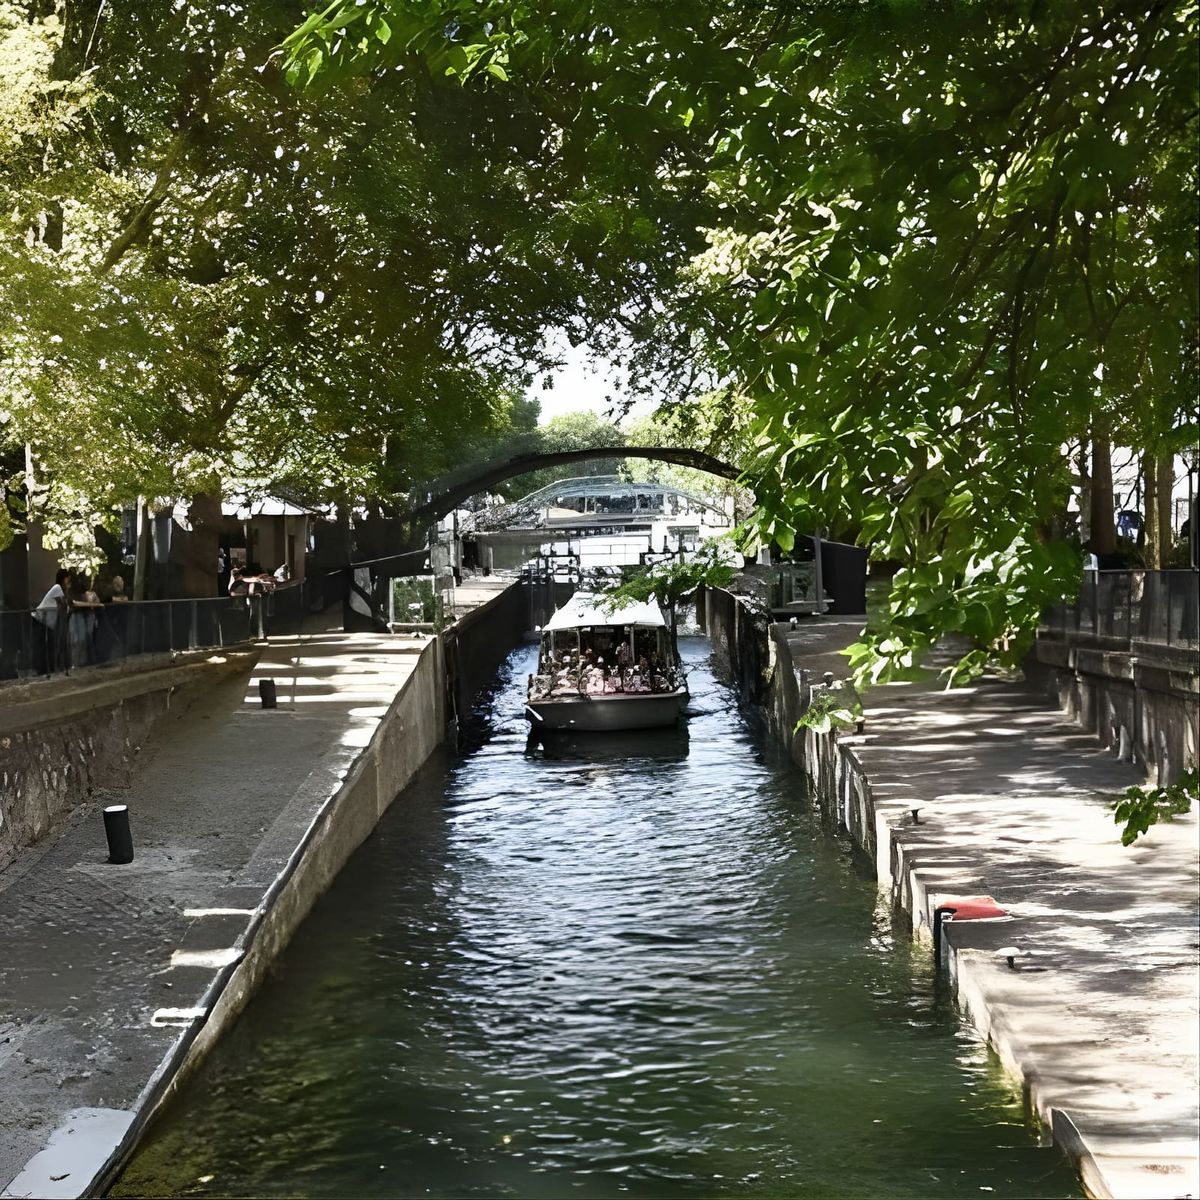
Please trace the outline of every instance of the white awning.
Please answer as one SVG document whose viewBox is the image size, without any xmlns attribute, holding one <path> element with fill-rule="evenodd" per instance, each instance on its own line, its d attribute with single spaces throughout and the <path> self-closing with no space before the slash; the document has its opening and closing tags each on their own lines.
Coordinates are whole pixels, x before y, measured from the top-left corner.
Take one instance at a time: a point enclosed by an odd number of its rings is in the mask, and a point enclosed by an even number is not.
<svg viewBox="0 0 1200 1200">
<path fill-rule="evenodd" d="M 603 598 L 590 593 L 577 593 L 561 608 L 555 612 L 544 627 L 545 631 L 598 626 L 621 626 L 632 625 L 664 628 L 666 624 L 661 610 L 655 602 L 644 602 L 628 604 L 609 611 L 601 602 Z"/>
<path fill-rule="evenodd" d="M 294 516 L 309 516 L 320 515 L 319 510 L 301 506 L 276 496 L 268 495 L 252 500 L 243 495 L 234 494 L 226 498 L 222 505 L 223 516 L 235 518 L 240 521 L 249 521 L 259 517 Z"/>
</svg>

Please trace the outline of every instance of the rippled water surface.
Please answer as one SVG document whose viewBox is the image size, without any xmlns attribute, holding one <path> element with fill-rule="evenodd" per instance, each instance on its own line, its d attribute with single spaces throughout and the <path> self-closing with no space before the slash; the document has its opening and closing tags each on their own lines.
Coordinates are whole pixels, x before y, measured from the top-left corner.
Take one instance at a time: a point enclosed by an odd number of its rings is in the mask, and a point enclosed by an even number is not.
<svg viewBox="0 0 1200 1200">
<path fill-rule="evenodd" d="M 707 669 L 707 642 L 687 642 L 694 705 L 686 730 L 551 748 L 556 757 L 526 758 L 520 682 L 535 661 L 532 647 L 514 653 L 496 691 L 480 708 L 473 747 L 461 760 L 433 763 L 395 804 L 294 939 L 278 970 L 127 1171 L 115 1195 L 518 1196 L 1060 1197 L 1080 1195 L 1073 1173 L 1054 1149 L 1041 1149 L 989 1055 L 934 996 L 925 951 L 913 950 L 877 905 L 874 885 L 806 811 L 797 772 L 776 758 Z"/>
</svg>

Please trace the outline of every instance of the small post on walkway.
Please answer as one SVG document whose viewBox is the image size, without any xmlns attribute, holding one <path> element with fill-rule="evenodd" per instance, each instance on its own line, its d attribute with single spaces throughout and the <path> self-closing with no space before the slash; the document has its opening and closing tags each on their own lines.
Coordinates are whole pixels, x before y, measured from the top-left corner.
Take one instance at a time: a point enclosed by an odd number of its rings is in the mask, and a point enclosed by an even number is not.
<svg viewBox="0 0 1200 1200">
<path fill-rule="evenodd" d="M 133 847 L 127 805 L 111 805 L 103 809 L 103 819 L 109 854 L 109 862 L 115 864 L 127 864 L 133 861 Z"/>
<path fill-rule="evenodd" d="M 277 707 L 277 690 L 276 681 L 272 678 L 264 678 L 259 681 L 259 690 L 262 707 L 273 709 Z"/>
</svg>

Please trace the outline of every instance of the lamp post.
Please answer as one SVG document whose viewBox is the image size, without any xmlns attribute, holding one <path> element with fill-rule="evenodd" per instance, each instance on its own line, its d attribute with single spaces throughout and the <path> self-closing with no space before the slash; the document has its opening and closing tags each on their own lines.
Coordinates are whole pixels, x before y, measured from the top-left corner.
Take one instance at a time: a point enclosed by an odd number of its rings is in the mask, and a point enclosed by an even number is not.
<svg viewBox="0 0 1200 1200">
<path fill-rule="evenodd" d="M 1200 524 L 1197 502 L 1197 475 L 1200 470 L 1200 447 L 1192 446 L 1180 452 L 1187 469 L 1188 479 L 1188 518 L 1190 559 L 1191 569 L 1200 569 Z"/>
</svg>

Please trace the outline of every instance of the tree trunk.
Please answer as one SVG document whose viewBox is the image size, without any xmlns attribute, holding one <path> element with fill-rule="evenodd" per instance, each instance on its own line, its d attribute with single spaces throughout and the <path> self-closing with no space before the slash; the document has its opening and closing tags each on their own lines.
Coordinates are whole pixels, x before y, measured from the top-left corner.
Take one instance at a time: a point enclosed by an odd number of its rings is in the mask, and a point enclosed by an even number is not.
<svg viewBox="0 0 1200 1200">
<path fill-rule="evenodd" d="M 344 501 L 339 500 L 336 509 L 336 526 L 338 535 L 337 540 L 339 559 L 337 563 L 328 565 L 342 565 L 352 562 L 354 555 L 354 549 L 351 525 L 351 506 L 348 499 Z"/>
<path fill-rule="evenodd" d="M 1095 428 L 1092 449 L 1090 538 L 1092 552 L 1098 555 L 1113 555 L 1116 551 L 1116 541 L 1111 452 L 1106 429 Z"/>
<path fill-rule="evenodd" d="M 217 596 L 217 577 L 219 569 L 219 529 L 222 516 L 220 491 L 215 490 L 194 495 L 188 510 L 188 517 L 191 529 L 180 564 L 182 568 L 181 590 L 184 597 L 209 598 Z"/>
<path fill-rule="evenodd" d="M 1143 455 L 1143 476 L 1145 489 L 1144 514 L 1146 533 L 1146 564 L 1148 568 L 1159 570 L 1167 568 L 1173 545 L 1172 511 L 1173 471 L 1173 458 L 1168 452 Z"/>
<path fill-rule="evenodd" d="M 132 599 L 140 602 L 145 599 L 147 566 L 150 544 L 148 511 L 145 497 L 139 496 L 137 503 L 135 559 Z"/>
<path fill-rule="evenodd" d="M 1161 539 L 1162 569 L 1168 568 L 1174 543 L 1174 534 L 1172 516 L 1173 503 L 1174 471 L 1173 456 L 1169 452 L 1156 457 L 1158 509 L 1157 521 Z"/>
<path fill-rule="evenodd" d="M 1089 469 L 1087 440 L 1083 439 L 1080 443 L 1077 459 L 1080 491 L 1079 501 L 1080 523 L 1078 532 L 1081 546 L 1090 542 L 1091 528 L 1092 481 Z"/>
<path fill-rule="evenodd" d="M 1159 526 L 1158 481 L 1155 456 L 1147 452 L 1142 455 L 1141 466 L 1144 492 L 1143 507 L 1143 525 L 1145 533 L 1144 548 L 1145 567 L 1152 569 L 1162 569 L 1163 542 Z"/>
</svg>

